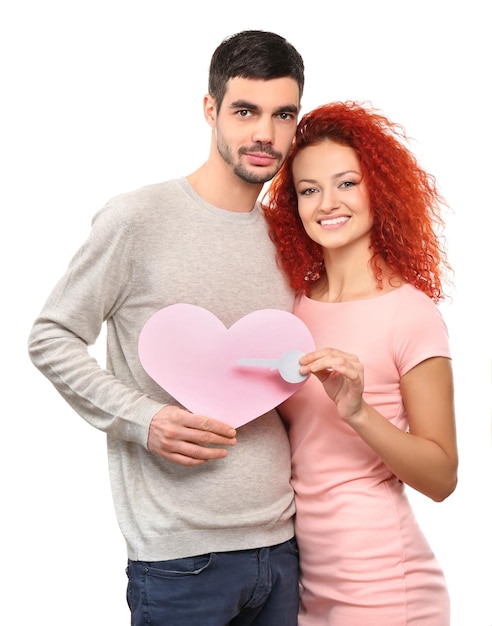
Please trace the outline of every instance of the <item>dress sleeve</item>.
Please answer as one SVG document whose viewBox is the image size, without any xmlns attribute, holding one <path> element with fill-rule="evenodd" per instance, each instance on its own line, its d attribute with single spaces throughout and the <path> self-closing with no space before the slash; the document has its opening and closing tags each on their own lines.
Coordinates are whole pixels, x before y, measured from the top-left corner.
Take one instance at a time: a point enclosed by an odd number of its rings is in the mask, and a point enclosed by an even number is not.
<svg viewBox="0 0 492 626">
<path fill-rule="evenodd" d="M 421 292 L 415 292 L 412 297 L 402 301 L 396 312 L 394 323 L 394 333 L 393 342 L 395 353 L 395 359 L 401 377 L 411 369 L 424 360 L 434 357 L 442 357 L 451 358 L 448 330 L 442 315 L 436 304 L 426 295 Z"/>
</svg>

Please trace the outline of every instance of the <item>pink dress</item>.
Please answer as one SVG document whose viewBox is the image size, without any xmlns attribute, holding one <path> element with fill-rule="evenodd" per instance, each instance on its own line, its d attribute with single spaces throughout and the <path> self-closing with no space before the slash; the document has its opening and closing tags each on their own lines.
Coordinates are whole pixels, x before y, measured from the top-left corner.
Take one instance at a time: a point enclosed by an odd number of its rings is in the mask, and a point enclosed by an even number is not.
<svg viewBox="0 0 492 626">
<path fill-rule="evenodd" d="M 443 573 L 417 523 L 406 496 L 404 486 L 355 432 L 338 417 L 334 404 L 327 396 L 318 380 L 312 375 L 301 389 L 282 405 L 281 410 L 288 424 L 292 455 L 292 478 L 297 504 L 296 529 L 301 558 L 302 605 L 298 626 L 449 626 L 449 599 Z M 447 329 L 438 308 L 426 295 L 408 284 L 396 290 L 372 299 L 340 303 L 326 303 L 311 300 L 304 296 L 297 300 L 295 312 L 310 329 L 318 347 L 334 347 L 358 356 L 365 369 L 365 399 L 395 425 L 405 430 L 407 423 L 400 393 L 399 378 L 420 362 L 432 356 L 450 357 Z"/>
</svg>

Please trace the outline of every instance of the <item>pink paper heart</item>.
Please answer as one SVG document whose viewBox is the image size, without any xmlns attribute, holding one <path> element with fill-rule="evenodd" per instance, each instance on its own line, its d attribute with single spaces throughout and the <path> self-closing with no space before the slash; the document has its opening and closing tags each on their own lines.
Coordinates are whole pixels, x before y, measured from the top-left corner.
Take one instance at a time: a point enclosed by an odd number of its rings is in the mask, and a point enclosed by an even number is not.
<svg viewBox="0 0 492 626">
<path fill-rule="evenodd" d="M 227 329 L 217 317 L 204 308 L 188 304 L 174 304 L 158 311 L 146 322 L 140 334 L 138 347 L 139 357 L 143 367 L 150 377 L 191 412 L 212 417 L 238 427 L 254 419 L 273 408 L 293 394 L 305 381 L 294 383 L 285 382 L 277 369 L 240 366 L 237 361 L 244 358 L 263 359 L 277 359 L 290 350 L 297 350 L 303 353 L 314 350 L 314 341 L 304 322 L 289 312 L 273 309 L 263 309 L 248 314 Z"/>
</svg>

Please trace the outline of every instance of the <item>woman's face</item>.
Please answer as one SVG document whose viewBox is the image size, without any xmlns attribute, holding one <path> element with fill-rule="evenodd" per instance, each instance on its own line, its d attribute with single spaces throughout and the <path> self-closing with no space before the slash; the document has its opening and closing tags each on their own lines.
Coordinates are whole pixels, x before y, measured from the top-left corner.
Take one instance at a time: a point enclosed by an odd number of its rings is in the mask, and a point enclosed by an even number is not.
<svg viewBox="0 0 492 626">
<path fill-rule="evenodd" d="M 292 171 L 298 203 L 298 211 L 305 229 L 310 238 L 327 250 L 333 250 L 357 246 L 369 247 L 371 230 L 373 219 L 371 214 L 368 190 L 362 176 L 359 160 L 353 148 L 326 139 L 318 144 L 301 149 L 293 161 Z"/>
</svg>

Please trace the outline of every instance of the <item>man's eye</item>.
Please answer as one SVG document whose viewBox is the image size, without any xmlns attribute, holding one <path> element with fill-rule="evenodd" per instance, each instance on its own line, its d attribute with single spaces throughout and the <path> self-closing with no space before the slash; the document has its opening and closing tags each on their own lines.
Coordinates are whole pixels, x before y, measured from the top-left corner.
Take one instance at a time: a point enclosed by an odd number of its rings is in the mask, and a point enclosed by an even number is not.
<svg viewBox="0 0 492 626">
<path fill-rule="evenodd" d="M 283 112 L 285 113 L 280 113 L 279 116 L 282 120 L 290 120 L 288 121 L 295 119 L 295 116 L 291 113 Z"/>
<path fill-rule="evenodd" d="M 246 110 L 248 109 L 242 109 L 244 110 L 239 110 L 236 112 L 238 116 L 243 117 L 247 117 L 249 114 L 250 116 L 250 111 Z"/>
</svg>

